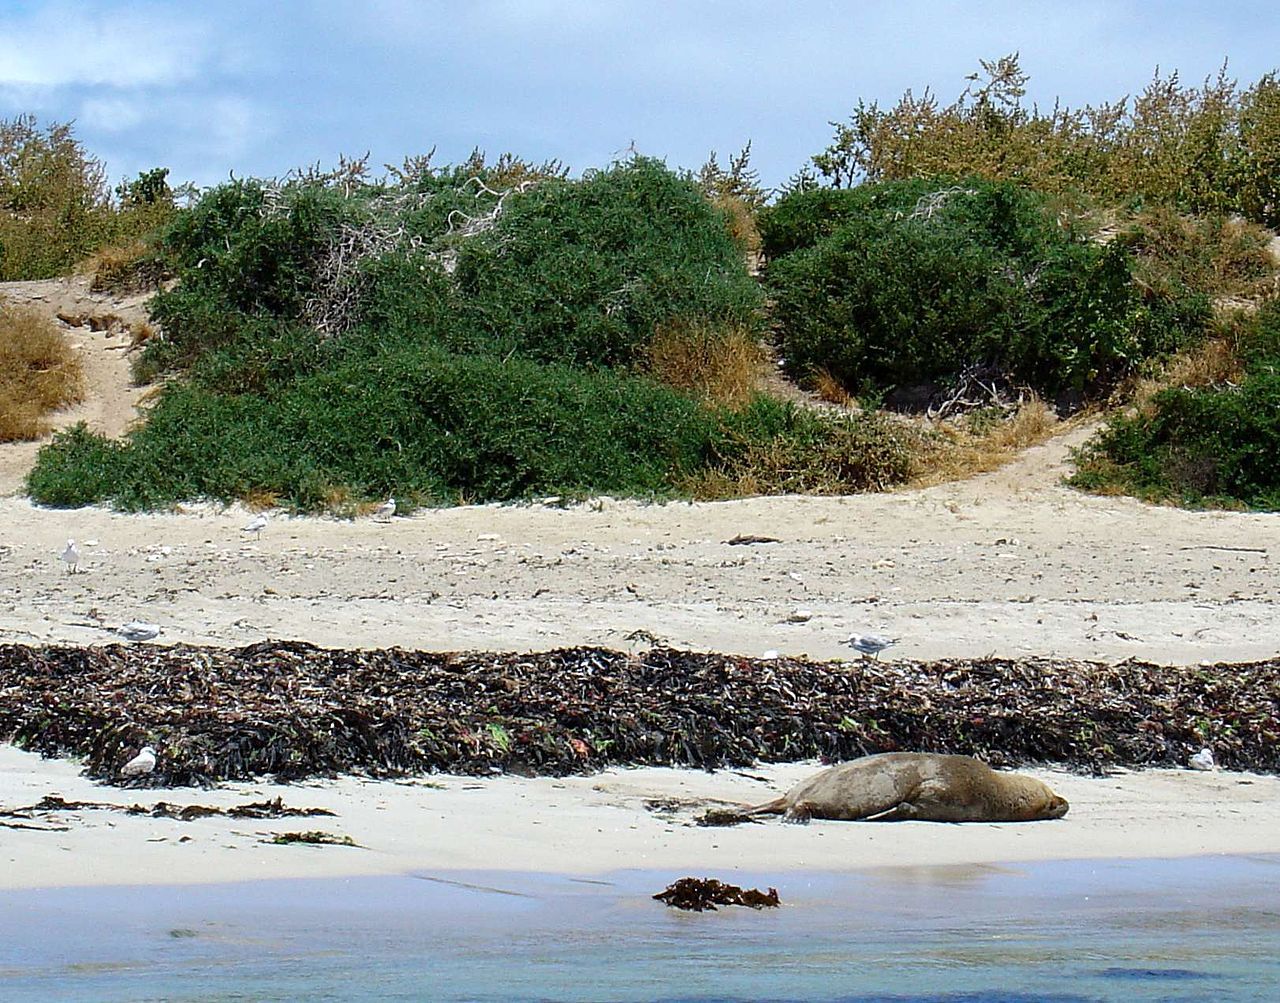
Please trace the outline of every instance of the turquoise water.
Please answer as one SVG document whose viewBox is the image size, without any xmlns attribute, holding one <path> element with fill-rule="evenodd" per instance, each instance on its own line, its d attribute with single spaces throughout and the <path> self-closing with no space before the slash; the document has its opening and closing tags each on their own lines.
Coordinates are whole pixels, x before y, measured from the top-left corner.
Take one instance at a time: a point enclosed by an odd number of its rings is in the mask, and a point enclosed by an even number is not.
<svg viewBox="0 0 1280 1003">
<path fill-rule="evenodd" d="M 710 876 L 779 890 L 784 908 L 761 912 L 733 908 L 705 914 L 682 914 L 648 898 L 681 873 L 623 872 L 589 880 L 534 874 L 444 872 L 400 877 L 323 881 L 281 881 L 207 886 L 45 890 L 0 893 L 0 999 L 33 1000 L 773 1000 L 1280 1000 L 1280 855 L 1173 860 L 1057 862 L 989 867 L 891 869 L 850 874 L 717 872 Z"/>
</svg>

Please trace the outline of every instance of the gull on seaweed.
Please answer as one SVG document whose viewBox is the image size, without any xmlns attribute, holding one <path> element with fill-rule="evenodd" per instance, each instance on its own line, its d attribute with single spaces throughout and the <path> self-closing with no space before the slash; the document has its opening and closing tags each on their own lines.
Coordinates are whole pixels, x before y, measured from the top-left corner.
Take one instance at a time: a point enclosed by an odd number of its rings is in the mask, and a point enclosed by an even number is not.
<svg viewBox="0 0 1280 1003">
<path fill-rule="evenodd" d="M 1213 771 L 1216 767 L 1211 748 L 1205 747 L 1189 758 L 1188 765 L 1190 769 L 1201 771 Z"/>
<path fill-rule="evenodd" d="M 878 658 L 880 652 L 898 642 L 901 638 L 888 638 L 873 634 L 854 634 L 844 642 L 865 657 L 870 656 Z"/>
<path fill-rule="evenodd" d="M 375 517 L 386 520 L 388 520 L 395 515 L 396 509 L 396 502 L 394 497 L 389 497 L 386 501 L 378 506 L 374 512 Z"/>
<path fill-rule="evenodd" d="M 137 755 L 126 763 L 120 770 L 121 776 L 130 777 L 150 774 L 155 768 L 157 761 L 156 752 L 152 746 L 144 746 Z"/>
<path fill-rule="evenodd" d="M 66 564 L 69 573 L 75 574 L 79 570 L 80 554 L 74 539 L 68 539 L 66 546 L 60 555 L 60 560 Z"/>
<path fill-rule="evenodd" d="M 260 513 L 241 529 L 243 533 L 254 533 L 257 539 L 260 539 L 261 533 L 266 527 L 268 523 L 268 516 L 264 513 Z"/>
<path fill-rule="evenodd" d="M 131 621 L 122 625 L 116 632 L 124 641 L 139 642 L 152 640 L 160 634 L 161 628 L 157 625 L 139 621 Z"/>
</svg>

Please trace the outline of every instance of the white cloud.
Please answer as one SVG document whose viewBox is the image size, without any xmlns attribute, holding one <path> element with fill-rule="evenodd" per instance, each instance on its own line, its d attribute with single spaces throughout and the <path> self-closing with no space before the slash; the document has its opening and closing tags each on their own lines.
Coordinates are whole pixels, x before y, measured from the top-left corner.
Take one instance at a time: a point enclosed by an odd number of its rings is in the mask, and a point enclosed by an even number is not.
<svg viewBox="0 0 1280 1003">
<path fill-rule="evenodd" d="M 87 98 L 81 105 L 77 120 L 81 125 L 106 133 L 121 132 L 136 128 L 148 118 L 147 108 L 143 101 L 122 97 Z"/>
<path fill-rule="evenodd" d="M 127 10 L 56 3 L 20 14 L 0 15 L 0 85 L 52 88 L 74 85 L 108 85 L 123 88 L 175 83 L 194 78 L 200 73 L 206 56 L 198 27 L 185 15 L 180 17 L 156 7 L 136 5 Z"/>
</svg>

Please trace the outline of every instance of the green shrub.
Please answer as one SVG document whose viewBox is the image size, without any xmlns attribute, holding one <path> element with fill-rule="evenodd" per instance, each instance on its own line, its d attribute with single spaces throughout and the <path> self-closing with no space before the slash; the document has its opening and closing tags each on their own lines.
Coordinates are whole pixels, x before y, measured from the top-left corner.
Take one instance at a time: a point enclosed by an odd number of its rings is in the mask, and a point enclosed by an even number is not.
<svg viewBox="0 0 1280 1003">
<path fill-rule="evenodd" d="M 118 201 L 113 201 L 105 182 L 105 167 L 76 141 L 71 124 L 54 123 L 41 127 L 33 115 L 21 115 L 9 120 L 0 120 L 0 280 L 48 278 L 70 272 L 75 265 L 106 246 L 132 244 L 163 226 L 175 212 L 173 194 L 164 180 L 168 170 L 161 168 L 141 174 L 137 181 L 117 186 Z"/>
<path fill-rule="evenodd" d="M 1245 376 L 1239 386 L 1177 387 L 1158 392 L 1139 413 L 1116 418 L 1077 455 L 1078 469 L 1071 483 L 1086 490 L 1122 491 L 1155 500 L 1171 500 L 1186 504 L 1232 504 L 1270 510 L 1280 508 L 1280 466 L 1275 459 L 1280 450 L 1280 308 L 1273 305 L 1260 312 L 1242 355 L 1246 362 Z"/>
<path fill-rule="evenodd" d="M 767 276 L 788 371 L 804 381 L 823 371 L 858 392 L 943 379 L 972 363 L 991 364 L 1044 393 L 1090 388 L 1114 378 L 1138 358 L 1171 349 L 1198 332 L 1208 314 L 1205 301 L 1142 305 L 1130 281 L 1129 260 L 1123 247 L 1095 244 L 1063 228 L 1047 209 L 1043 197 L 1008 184 L 971 179 L 957 183 L 915 181 L 861 186 L 843 200 L 825 201 L 806 191 L 782 200 L 775 212 L 791 219 L 790 234 L 816 233 L 816 226 L 798 222 L 835 203 L 844 217 L 828 235 L 771 263 Z M 801 202 L 796 212 L 786 203 Z"/>
<path fill-rule="evenodd" d="M 542 360 L 594 366 L 628 365 L 637 360 L 659 325 L 674 318 L 701 318 L 758 327 L 761 296 L 726 228 L 726 220 L 704 199 L 693 182 L 679 178 L 656 161 L 639 158 L 576 181 L 549 181 L 510 201 L 494 227 L 460 246 L 457 276 L 459 293 L 473 322 L 469 329 L 482 341 L 467 348 L 489 354 L 517 353 Z"/>
<path fill-rule="evenodd" d="M 108 500 L 125 509 L 150 508 L 204 496 L 225 501 L 264 491 L 302 510 L 322 509 L 336 488 L 367 499 L 394 493 L 420 501 L 495 500 L 549 493 L 661 494 L 710 456 L 715 416 L 687 397 L 638 377 L 512 360 L 455 356 L 438 349 L 411 347 L 357 354 L 292 380 L 273 382 L 273 394 L 214 392 L 194 382 L 171 386 L 126 444 L 117 447 L 79 431 L 59 437 L 44 450 L 27 486 L 38 503 L 65 505 Z"/>
<path fill-rule="evenodd" d="M 893 185 L 863 185 L 852 188 L 801 188 L 760 211 L 759 224 L 764 252 L 770 258 L 777 258 L 797 250 L 813 246 L 845 224 L 871 214 L 889 214 L 903 210 L 910 211 L 920 197 L 938 189 L 943 180 L 931 178 L 912 180 Z"/>
</svg>

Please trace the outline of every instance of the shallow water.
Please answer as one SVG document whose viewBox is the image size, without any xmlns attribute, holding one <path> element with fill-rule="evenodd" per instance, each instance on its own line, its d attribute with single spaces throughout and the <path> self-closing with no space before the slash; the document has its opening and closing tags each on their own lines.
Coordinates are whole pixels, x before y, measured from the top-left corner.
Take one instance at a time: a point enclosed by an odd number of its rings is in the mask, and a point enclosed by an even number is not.
<svg viewBox="0 0 1280 1003">
<path fill-rule="evenodd" d="M 458 1000 L 1245 1000 L 1280 999 L 1280 855 L 1166 860 L 1048 862 L 1026 865 L 891 869 L 849 874 L 717 872 L 714 876 L 741 884 L 778 887 L 784 908 L 759 912 L 736 908 L 703 914 L 682 914 L 648 898 L 680 874 L 628 871 L 588 880 L 536 874 L 446 872 L 399 877 L 175 887 L 81 888 L 0 893 L 0 999 L 80 1000 L 407 999 Z"/>
</svg>

